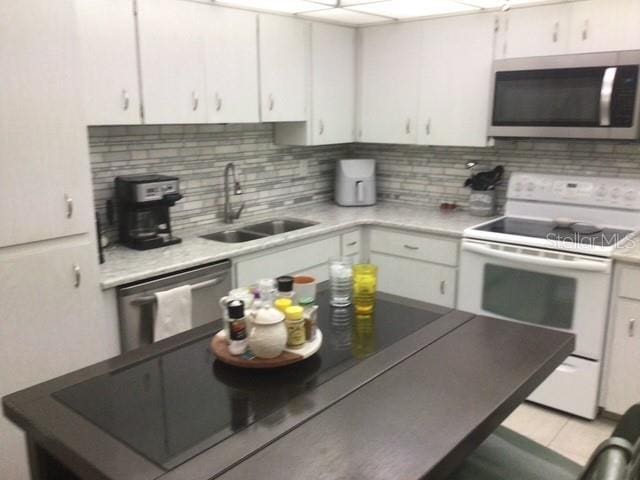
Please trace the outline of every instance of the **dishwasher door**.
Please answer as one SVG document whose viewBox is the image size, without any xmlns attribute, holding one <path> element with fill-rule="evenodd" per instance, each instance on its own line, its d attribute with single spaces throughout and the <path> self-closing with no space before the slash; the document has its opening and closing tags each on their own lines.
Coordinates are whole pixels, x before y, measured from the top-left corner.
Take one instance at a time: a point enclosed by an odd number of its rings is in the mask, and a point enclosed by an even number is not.
<svg viewBox="0 0 640 480">
<path fill-rule="evenodd" d="M 167 275 L 118 288 L 118 303 L 121 349 L 125 352 L 153 342 L 154 321 L 157 309 L 155 293 L 171 289 L 179 286 L 190 285 L 192 289 L 192 322 L 195 327 L 214 321 L 222 317 L 218 301 L 227 294 L 231 287 L 231 261 L 225 261 Z"/>
</svg>

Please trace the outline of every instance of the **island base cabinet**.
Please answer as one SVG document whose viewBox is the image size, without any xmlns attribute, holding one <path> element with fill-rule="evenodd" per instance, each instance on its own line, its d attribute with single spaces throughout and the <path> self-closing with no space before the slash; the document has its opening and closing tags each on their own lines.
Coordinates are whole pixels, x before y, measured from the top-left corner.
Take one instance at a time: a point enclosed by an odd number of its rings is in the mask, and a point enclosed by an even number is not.
<svg viewBox="0 0 640 480">
<path fill-rule="evenodd" d="M 452 308 L 455 306 L 455 294 L 456 268 L 424 262 L 373 252 L 370 255 L 370 263 L 378 265 L 378 291 Z"/>
</svg>

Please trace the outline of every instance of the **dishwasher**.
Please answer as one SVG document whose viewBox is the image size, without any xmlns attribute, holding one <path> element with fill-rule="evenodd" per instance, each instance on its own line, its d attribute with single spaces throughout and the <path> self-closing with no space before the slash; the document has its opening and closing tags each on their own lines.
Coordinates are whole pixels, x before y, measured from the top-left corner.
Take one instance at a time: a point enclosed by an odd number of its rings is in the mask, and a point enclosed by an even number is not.
<svg viewBox="0 0 640 480">
<path fill-rule="evenodd" d="M 190 285 L 192 292 L 192 323 L 194 328 L 221 318 L 222 314 L 218 301 L 222 297 L 226 295 L 231 288 L 231 262 L 227 260 L 221 262 L 191 269 L 120 287 L 117 291 L 121 348 L 123 353 L 153 342 L 154 319 L 157 309 L 157 305 L 155 293 L 171 289 L 179 286 Z"/>
</svg>

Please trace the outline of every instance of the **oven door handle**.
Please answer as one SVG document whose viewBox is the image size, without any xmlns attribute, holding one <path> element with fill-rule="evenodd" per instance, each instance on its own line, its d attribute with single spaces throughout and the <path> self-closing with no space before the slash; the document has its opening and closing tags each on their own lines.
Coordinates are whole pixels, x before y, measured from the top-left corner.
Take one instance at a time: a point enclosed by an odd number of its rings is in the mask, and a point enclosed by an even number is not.
<svg viewBox="0 0 640 480">
<path fill-rule="evenodd" d="M 563 260 L 509 252 L 494 249 L 488 246 L 478 244 L 466 243 L 462 243 L 463 250 L 479 254 L 484 256 L 513 261 L 530 265 L 554 267 L 576 270 L 607 273 L 610 271 L 610 263 L 584 259 L 574 260 Z"/>
</svg>

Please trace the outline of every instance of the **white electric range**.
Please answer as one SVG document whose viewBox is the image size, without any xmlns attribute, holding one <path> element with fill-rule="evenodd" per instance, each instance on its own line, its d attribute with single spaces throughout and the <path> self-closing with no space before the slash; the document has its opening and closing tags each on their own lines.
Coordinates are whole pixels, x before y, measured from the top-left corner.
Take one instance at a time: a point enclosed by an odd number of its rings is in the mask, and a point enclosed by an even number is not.
<svg viewBox="0 0 640 480">
<path fill-rule="evenodd" d="M 461 252 L 458 308 L 476 313 L 570 331 L 576 334 L 576 350 L 531 396 L 529 400 L 588 418 L 597 416 L 599 388 L 612 276 L 612 254 L 615 249 L 634 245 L 636 232 L 640 227 L 640 180 L 630 179 L 515 173 L 510 178 L 504 216 L 464 230 Z"/>
</svg>

